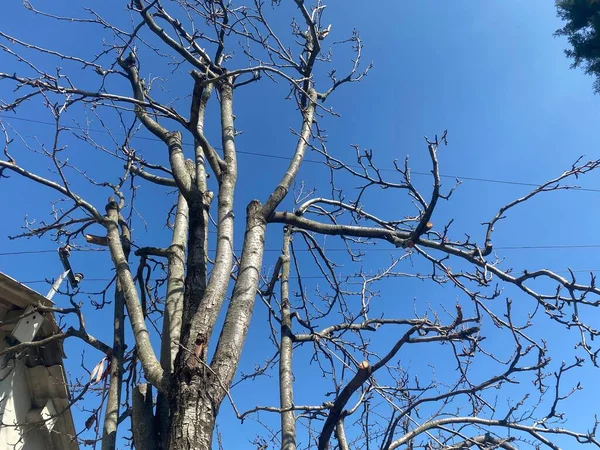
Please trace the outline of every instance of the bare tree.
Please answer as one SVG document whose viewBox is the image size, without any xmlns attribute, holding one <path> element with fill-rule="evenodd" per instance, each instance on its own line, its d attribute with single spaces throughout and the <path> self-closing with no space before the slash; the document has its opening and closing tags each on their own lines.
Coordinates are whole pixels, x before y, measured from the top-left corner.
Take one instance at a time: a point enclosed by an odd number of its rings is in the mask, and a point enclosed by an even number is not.
<svg viewBox="0 0 600 450">
<path fill-rule="evenodd" d="M 360 81 L 371 68 L 362 62 L 362 43 L 358 32 L 334 43 L 322 1 L 281 2 L 204 0 L 132 0 L 116 23 L 87 8 L 87 17 L 61 16 L 23 3 L 32 15 L 63 27 L 92 27 L 99 40 L 91 55 L 70 55 L 0 31 L 4 56 L 13 62 L 0 76 L 4 90 L 1 106 L 5 143 L 0 175 L 24 177 L 58 195 L 51 222 L 28 222 L 20 237 L 47 237 L 76 248 L 107 248 L 116 278 L 93 298 L 94 307 L 114 310 L 114 334 L 104 343 L 87 332 L 81 291 L 69 292 L 71 308 L 38 308 L 62 317 L 63 331 L 42 341 L 14 345 L 3 352 L 11 356 L 51 341 L 79 338 L 103 354 L 109 366 L 97 365 L 90 380 L 76 380 L 72 389 L 75 401 L 91 390 L 94 381 L 105 380 L 100 402 L 85 425 L 92 432 L 96 422 L 97 439 L 83 434 L 72 438 L 107 449 L 116 449 L 118 429 L 130 424 L 135 449 L 208 449 L 223 443 L 216 429 L 220 406 L 227 401 L 240 421 L 254 417 L 265 429 L 254 443 L 257 448 L 283 448 L 479 449 L 552 448 L 589 444 L 599 448 L 594 417 L 588 424 L 569 422 L 560 407 L 580 387 L 571 374 L 586 364 L 597 365 L 598 350 L 590 342 L 599 334 L 588 321 L 600 298 L 594 275 L 586 283 L 542 268 L 516 274 L 494 250 L 493 229 L 512 209 L 543 193 L 571 188 L 568 180 L 599 168 L 600 160 L 576 163 L 564 173 L 504 206 L 484 226 L 483 240 L 461 237 L 447 224 L 434 224 L 435 208 L 454 193 L 442 187 L 437 153 L 447 144 L 446 132 L 424 142 L 431 166 L 432 189 L 421 190 L 413 181 L 407 160 L 388 177 L 376 163 L 373 152 L 355 147 L 355 160 L 346 162 L 328 150 L 323 124 L 336 114 L 326 101 L 345 85 Z M 281 104 L 297 112 L 294 149 L 273 149 L 290 161 L 266 197 L 247 203 L 245 217 L 234 217 L 234 196 L 241 189 L 256 197 L 251 185 L 237 187 L 238 170 L 234 100 L 257 83 L 284 83 L 289 99 Z M 374 304 L 378 283 L 393 279 L 399 299 L 409 278 L 455 288 L 449 309 L 416 302 L 413 312 L 396 318 Z M 168 223 L 169 245 L 136 239 L 137 203 L 159 189 L 175 193 L 172 209 L 161 211 Z M 266 308 L 272 356 L 253 372 L 236 375 L 257 299 Z M 341 273 L 325 237 L 336 236 L 347 253 L 345 260 L 359 264 L 377 240 L 395 250 L 392 260 L 378 260 L 380 269 Z M 274 372 L 280 404 L 258 404 L 245 411 L 237 408 L 232 385 L 253 383 Z M 10 113 L 26 111 L 38 100 L 37 119 L 51 117 L 55 132 L 48 141 L 33 141 L 10 126 Z M 319 196 L 295 182 L 308 150 L 320 157 L 329 174 L 330 195 Z M 562 329 L 579 340 L 575 351 L 555 364 L 540 329 Z M 75 142 L 110 158 L 110 172 L 100 173 L 63 142 Z M 373 194 L 385 191 L 409 195 L 396 212 L 369 206 Z M 293 391 L 301 363 L 328 387 L 311 393 Z M 402 364 L 400 356 L 413 350 L 439 356 L 418 369 Z M 266 232 L 283 237 L 280 255 L 275 262 L 264 261 Z M 175 98 L 164 87 L 183 73 L 189 74 L 187 97 Z M 332 46 L 352 55 L 347 73 L 340 75 L 332 66 Z M 27 151 L 46 159 L 44 170 L 30 169 L 20 162 Z M 317 287 L 307 282 L 301 269 L 309 263 L 318 269 L 324 283 Z M 149 132 L 161 144 L 162 154 L 140 149 Z M 244 228 L 241 254 L 234 251 L 234 230 Z M 219 133 L 205 129 L 205 118 L 215 116 Z M 94 137 L 91 127 L 102 127 L 107 140 Z M 105 205 L 97 201 L 106 191 L 111 196 Z M 265 124 L 263 145 L 268 146 L 269 126 Z M 135 340 L 126 344 L 126 326 Z M 295 197 L 282 204 L 296 185 Z M 358 189 L 344 189 L 350 179 Z M 528 386 L 514 392 L 515 382 Z M 413 204 L 412 214 L 401 208 Z M 503 343 L 499 351 L 490 341 Z"/>
</svg>

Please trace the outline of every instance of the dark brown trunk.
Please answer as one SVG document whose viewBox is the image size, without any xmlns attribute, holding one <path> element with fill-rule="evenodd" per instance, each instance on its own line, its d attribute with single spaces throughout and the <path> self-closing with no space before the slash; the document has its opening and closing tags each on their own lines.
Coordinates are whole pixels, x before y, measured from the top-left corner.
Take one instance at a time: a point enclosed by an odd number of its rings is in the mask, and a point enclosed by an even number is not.
<svg viewBox="0 0 600 450">
<path fill-rule="evenodd" d="M 212 439 L 218 407 L 212 398 L 211 389 L 207 388 L 211 381 L 204 378 L 206 374 L 200 373 L 191 374 L 184 369 L 174 383 L 171 394 L 171 417 L 169 437 L 169 450 L 210 450 L 212 446 Z"/>
<path fill-rule="evenodd" d="M 193 203 L 189 202 L 189 227 L 188 244 L 187 271 L 185 280 L 184 303 L 184 307 L 182 321 L 182 328 L 181 343 L 185 346 L 189 344 L 189 338 L 190 322 L 197 310 L 203 297 L 206 287 L 207 280 L 206 265 L 206 234 L 207 228 L 205 207 L 200 199 Z"/>
<path fill-rule="evenodd" d="M 206 213 L 203 203 L 190 204 L 189 219 L 188 251 L 181 338 L 181 347 L 176 359 L 169 397 L 170 419 L 168 438 L 168 450 L 210 450 L 217 408 L 210 393 L 210 373 L 204 363 L 206 358 L 206 348 L 205 341 L 199 342 L 197 336 L 193 336 L 190 329 L 192 319 L 199 307 L 206 289 Z"/>
</svg>

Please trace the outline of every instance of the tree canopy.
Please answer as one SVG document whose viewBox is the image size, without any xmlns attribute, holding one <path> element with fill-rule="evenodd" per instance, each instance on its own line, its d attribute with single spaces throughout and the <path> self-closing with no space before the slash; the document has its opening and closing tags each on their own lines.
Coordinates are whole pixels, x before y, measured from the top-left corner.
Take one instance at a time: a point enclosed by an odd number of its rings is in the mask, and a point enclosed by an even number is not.
<svg viewBox="0 0 600 450">
<path fill-rule="evenodd" d="M 175 0 L 133 0 L 121 3 L 93 2 L 75 14 L 71 0 L 38 6 L 27 0 L 15 15 L 28 21 L 5 23 L 0 33 L 2 58 L 8 61 L 0 73 L 1 187 L 6 194 L 5 222 L 24 209 L 26 222 L 10 238 L 69 248 L 75 270 L 85 272 L 83 283 L 63 285 L 54 306 L 37 306 L 37 312 L 55 315 L 60 329 L 42 340 L 19 343 L 7 336 L 2 369 L 29 361 L 48 342 L 63 342 L 69 355 L 71 400 L 81 445 L 111 450 L 130 444 L 138 450 L 206 450 L 211 448 L 431 450 L 600 447 L 594 406 L 580 404 L 598 366 L 600 289 L 594 270 L 570 268 L 574 258 L 531 256 L 543 236 L 547 248 L 574 245 L 574 236 L 591 246 L 591 201 L 574 196 L 599 193 L 597 187 L 579 188 L 579 179 L 597 176 L 600 158 L 566 152 L 565 161 L 547 157 L 543 133 L 507 155 L 492 155 L 488 148 L 505 139 L 501 121 L 491 120 L 478 131 L 467 119 L 459 142 L 474 140 L 469 154 L 439 122 L 433 132 L 422 133 L 444 96 L 421 98 L 433 86 L 449 91 L 486 78 L 468 69 L 449 87 L 442 85 L 453 68 L 440 63 L 444 54 L 425 60 L 418 84 L 401 82 L 406 66 L 400 47 L 413 48 L 415 27 L 426 40 L 433 27 L 427 8 L 401 44 L 386 36 L 406 8 L 389 1 L 385 7 L 363 8 L 374 2 Z M 362 34 L 346 16 L 349 3 L 382 34 L 371 46 L 383 48 L 381 56 L 397 63 L 375 79 Z M 427 124 L 416 131 L 392 115 L 405 107 L 400 92 L 415 91 L 419 101 L 405 115 L 422 114 Z M 468 190 L 446 167 L 461 168 L 474 161 L 469 179 L 493 186 Z M 494 112 L 488 102 L 503 94 L 495 84 L 474 114 L 488 117 Z M 465 113 L 468 90 L 450 108 L 444 122 Z M 500 164 L 511 174 L 521 172 L 522 182 L 498 177 Z M 460 44 L 448 58 L 473 59 Z M 417 134 L 406 147 L 396 134 L 402 125 L 404 135 Z M 29 268 L 40 273 L 37 254 Z M 29 424 L 10 424 L 27 433 Z M 525 94 L 510 91 L 511 102 Z"/>
<path fill-rule="evenodd" d="M 594 91 L 600 94 L 600 0 L 560 0 L 556 2 L 559 17 L 566 22 L 562 28 L 556 31 L 557 36 L 566 36 L 571 47 L 565 50 L 566 56 L 573 60 L 572 68 L 582 67 L 586 73 L 595 77 L 594 86 Z"/>
</svg>

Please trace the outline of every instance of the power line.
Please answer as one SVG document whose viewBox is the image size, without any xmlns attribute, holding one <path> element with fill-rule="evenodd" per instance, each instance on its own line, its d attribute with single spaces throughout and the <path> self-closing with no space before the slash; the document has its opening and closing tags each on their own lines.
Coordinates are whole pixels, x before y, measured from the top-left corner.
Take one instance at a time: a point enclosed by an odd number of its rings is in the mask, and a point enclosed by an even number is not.
<svg viewBox="0 0 600 450">
<path fill-rule="evenodd" d="M 20 283 L 25 284 L 34 284 L 45 283 L 52 284 L 51 280 L 31 280 L 27 281 L 19 281 Z M 302 276 L 301 274 L 300 279 L 326 279 L 326 277 L 322 275 L 314 275 Z M 115 278 L 83 278 L 84 281 L 111 281 Z M 289 274 L 291 278 L 298 278 L 298 276 Z"/>
<path fill-rule="evenodd" d="M 11 256 L 16 255 L 33 254 L 44 253 L 48 253 L 52 252 L 57 253 L 57 250 L 41 250 L 39 251 L 24 251 L 6 252 L 0 253 L 0 256 Z"/>
<path fill-rule="evenodd" d="M 468 181 L 483 182 L 499 184 L 534 187 L 539 187 L 540 184 L 507 180 L 454 175 L 444 174 L 440 174 L 440 178 L 445 178 L 458 179 Z M 286 156 L 270 154 L 266 153 L 237 150 L 236 153 L 266 158 L 290 161 L 292 158 Z M 54 123 L 38 120 L 0 114 L 0 118 L 8 119 L 51 126 L 57 126 Z M 125 137 L 125 133 L 112 133 L 106 130 L 94 129 L 88 129 L 87 131 L 98 133 L 112 134 Z M 600 192 L 600 189 L 586 188 L 577 187 L 572 189 L 575 191 L 592 192 Z M 157 138 L 140 136 L 136 136 L 135 139 L 157 142 L 162 142 Z M 305 158 L 302 162 L 314 164 L 324 164 L 320 160 Z M 411 169 L 411 174 L 422 176 L 431 176 L 430 172 L 415 171 Z M 77 127 L 61 125 L 61 128 L 72 130 L 78 130 Z M 391 172 L 397 172 L 397 169 L 383 168 L 380 171 Z M 361 169 L 361 166 L 348 164 L 348 167 L 353 168 Z M 191 144 L 184 144 L 184 146 L 191 146 Z"/>
<path fill-rule="evenodd" d="M 600 244 L 566 244 L 562 245 L 528 245 L 516 246 L 512 245 L 506 246 L 495 246 L 494 250 L 549 250 L 572 249 L 591 249 L 600 248 Z M 9 256 L 44 253 L 55 253 L 59 250 L 29 250 L 27 251 L 22 251 L 4 252 L 0 253 L 0 256 Z M 363 250 L 366 252 L 387 252 L 397 250 L 403 250 L 399 248 L 392 248 L 372 247 L 374 248 L 352 249 L 356 251 Z M 71 251 L 78 252 L 95 252 L 99 253 L 106 252 L 106 249 L 86 249 L 72 248 Z M 325 248 L 324 251 L 329 252 L 346 252 L 348 248 Z M 281 252 L 281 249 L 264 249 L 265 252 Z M 311 249 L 296 249 L 296 252 L 307 252 Z M 242 250 L 238 249 L 234 251 L 238 253 Z"/>
<path fill-rule="evenodd" d="M 497 246 L 493 248 L 496 250 L 522 250 L 569 249 L 587 249 L 600 248 L 600 244 L 591 244 L 587 245 L 549 245 L 527 246 Z M 44 253 L 56 253 L 58 250 L 31 250 L 29 251 L 24 251 L 4 252 L 0 253 L 0 256 L 9 256 Z M 375 248 L 352 249 L 356 251 L 364 250 L 366 252 L 385 252 L 397 250 L 403 250 L 399 248 L 384 248 L 379 247 Z M 95 252 L 100 253 L 108 251 L 104 249 L 82 249 L 72 248 L 71 251 L 76 252 Z M 325 248 L 324 251 L 329 252 L 345 252 L 349 250 L 346 248 Z M 281 249 L 264 249 L 265 252 L 281 252 Z M 296 249 L 295 252 L 307 252 L 311 249 Z M 237 253 L 241 252 L 241 248 L 233 251 Z M 214 251 L 214 249 L 208 251 L 210 252 Z"/>
<path fill-rule="evenodd" d="M 19 283 L 24 284 L 36 284 L 43 283 L 52 284 L 52 280 L 29 280 L 25 281 L 19 281 Z M 84 278 L 85 281 L 110 281 L 114 278 Z"/>
<path fill-rule="evenodd" d="M 557 274 L 562 273 L 581 273 L 600 272 L 600 268 L 595 269 L 581 269 L 569 271 L 568 270 L 552 271 Z M 322 275 L 303 275 L 299 276 L 290 274 L 290 278 L 297 279 L 328 279 Z M 51 280 L 29 280 L 25 281 L 20 281 L 20 283 L 25 284 L 39 284 L 41 283 L 52 284 Z M 84 281 L 111 281 L 115 278 L 84 278 Z M 348 275 L 349 278 L 353 278 L 353 275 Z M 375 275 L 373 274 L 365 274 L 368 275 Z"/>
<path fill-rule="evenodd" d="M 59 249 L 54 249 L 56 250 L 38 250 L 22 251 L 6 252 L 0 253 L 0 256 L 6 256 L 21 255 L 28 254 L 51 253 L 57 253 Z M 99 252 L 103 252 L 107 250 L 103 249 L 73 249 L 72 247 L 71 251 L 80 251 Z"/>
</svg>

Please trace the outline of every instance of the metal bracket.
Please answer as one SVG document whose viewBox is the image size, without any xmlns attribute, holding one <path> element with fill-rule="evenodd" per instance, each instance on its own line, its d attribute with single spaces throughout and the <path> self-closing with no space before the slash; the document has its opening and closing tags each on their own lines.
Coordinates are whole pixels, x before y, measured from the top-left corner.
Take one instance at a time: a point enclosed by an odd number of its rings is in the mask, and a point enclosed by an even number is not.
<svg viewBox="0 0 600 450">
<path fill-rule="evenodd" d="M 62 263 L 69 280 L 70 285 L 75 290 L 84 277 L 82 273 L 75 273 L 72 269 L 68 258 L 69 258 L 71 252 L 70 247 L 67 245 L 58 249 L 59 257 Z"/>
</svg>

